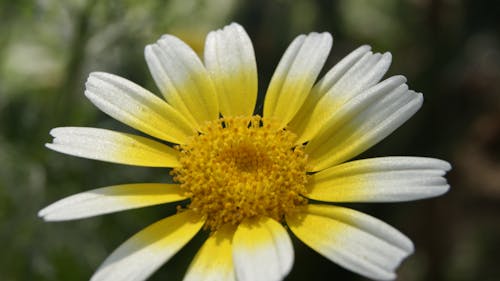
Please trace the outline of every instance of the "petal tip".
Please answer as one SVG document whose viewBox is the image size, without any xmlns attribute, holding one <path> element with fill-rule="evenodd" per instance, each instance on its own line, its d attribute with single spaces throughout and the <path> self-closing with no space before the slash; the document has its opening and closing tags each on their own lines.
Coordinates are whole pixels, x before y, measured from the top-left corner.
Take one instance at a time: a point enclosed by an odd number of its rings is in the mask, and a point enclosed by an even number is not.
<svg viewBox="0 0 500 281">
<path fill-rule="evenodd" d="M 452 170 L 452 165 L 448 162 L 444 160 L 439 160 L 441 163 L 443 167 L 442 169 L 446 172 L 448 172 Z"/>
<path fill-rule="evenodd" d="M 95 71 L 90 73 L 89 74 L 86 84 L 95 79 L 97 80 L 101 80 L 106 77 L 112 77 L 117 76 L 110 73 L 99 71 Z"/>
<path fill-rule="evenodd" d="M 144 55 L 146 62 L 147 63 L 149 64 L 153 62 L 155 58 L 154 57 L 153 44 L 149 44 L 145 46 L 144 51 Z"/>
<path fill-rule="evenodd" d="M 447 185 L 443 185 L 436 187 L 436 191 L 434 195 L 435 197 L 440 196 L 445 194 L 449 191 L 450 187 L 450 185 L 446 184 Z"/>
<path fill-rule="evenodd" d="M 55 148 L 55 144 L 53 143 L 45 143 L 44 146 L 49 149 L 52 150 L 56 150 Z"/>
<path fill-rule="evenodd" d="M 405 248 L 404 249 L 406 252 L 406 256 L 402 259 L 406 258 L 414 253 L 415 249 L 415 247 L 412 241 L 408 238 L 406 238 L 406 240 L 404 244 Z"/>
<path fill-rule="evenodd" d="M 53 137 L 56 137 L 57 133 L 59 132 L 61 127 L 55 127 L 57 128 L 53 128 L 49 131 L 49 135 Z"/>
<path fill-rule="evenodd" d="M 403 84 L 407 82 L 407 80 L 406 76 L 402 75 L 395 75 L 395 76 L 388 78 L 391 79 L 391 78 L 394 79 L 399 82 L 400 80 L 400 84 Z"/>
<path fill-rule="evenodd" d="M 366 44 L 363 45 L 362 44 L 359 48 L 358 46 L 358 50 L 366 52 L 370 51 L 372 48 L 370 45 Z"/>
<path fill-rule="evenodd" d="M 43 220 L 45 222 L 54 222 L 67 220 L 69 219 L 65 219 L 59 215 L 52 213 L 52 209 L 53 209 L 52 205 L 50 205 L 40 210 L 37 214 L 37 216 Z"/>
<path fill-rule="evenodd" d="M 47 209 L 46 207 L 38 211 L 37 215 L 39 218 L 43 218 L 43 220 L 47 212 L 46 208 Z"/>
<path fill-rule="evenodd" d="M 235 22 L 231 22 L 230 24 L 225 26 L 224 29 L 229 28 L 239 29 L 238 30 L 244 29 L 240 24 Z"/>
</svg>

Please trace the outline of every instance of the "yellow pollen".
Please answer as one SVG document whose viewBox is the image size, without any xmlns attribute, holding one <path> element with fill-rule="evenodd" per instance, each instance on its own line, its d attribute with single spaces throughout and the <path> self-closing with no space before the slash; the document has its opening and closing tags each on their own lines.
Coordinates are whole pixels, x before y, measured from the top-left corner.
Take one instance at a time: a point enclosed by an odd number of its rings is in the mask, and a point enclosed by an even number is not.
<svg viewBox="0 0 500 281">
<path fill-rule="evenodd" d="M 206 217 L 206 227 L 214 231 L 226 224 L 237 225 L 247 218 L 266 216 L 281 222 L 285 215 L 291 213 L 299 206 L 305 205 L 308 201 L 300 194 L 305 194 L 307 177 L 306 172 L 307 158 L 302 146 L 295 146 L 296 135 L 288 130 L 278 127 L 277 123 L 259 116 L 222 118 L 207 123 L 200 134 L 191 138 L 187 144 L 178 146 L 181 166 L 172 170 L 172 174 L 191 201 L 188 208 Z"/>
</svg>

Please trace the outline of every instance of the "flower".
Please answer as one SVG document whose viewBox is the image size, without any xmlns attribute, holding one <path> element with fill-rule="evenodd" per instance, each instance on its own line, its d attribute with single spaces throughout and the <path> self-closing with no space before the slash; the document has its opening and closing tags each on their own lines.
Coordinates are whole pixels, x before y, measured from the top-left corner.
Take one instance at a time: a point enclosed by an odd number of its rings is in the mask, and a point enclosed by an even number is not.
<svg viewBox="0 0 500 281">
<path fill-rule="evenodd" d="M 165 100 L 123 78 L 107 73 L 90 73 L 84 94 L 100 109 L 112 117 L 159 140 L 97 128 L 63 127 L 50 131 L 55 140 L 46 146 L 56 151 L 76 156 L 130 165 L 171 168 L 174 184 L 154 183 L 116 185 L 79 193 L 56 202 L 40 211 L 39 216 L 48 221 L 71 220 L 152 205 L 189 200 L 178 212 L 145 228 L 117 248 L 93 275 L 92 280 L 144 280 L 177 252 L 203 228 L 210 233 L 188 269 L 184 280 L 282 280 L 289 272 L 293 263 L 293 248 L 286 226 L 297 238 L 322 255 L 345 268 L 372 279 L 385 280 L 395 279 L 395 270 L 404 258 L 413 252 L 413 244 L 406 236 L 380 220 L 352 209 L 319 202 L 391 202 L 415 200 L 441 195 L 450 188 L 443 176 L 451 167 L 443 160 L 417 157 L 383 157 L 346 162 L 379 142 L 412 116 L 422 105 L 422 94 L 409 90 L 404 76 L 393 76 L 380 82 L 391 62 L 391 54 L 372 53 L 369 46 L 361 46 L 343 59 L 315 83 L 331 49 L 332 37 L 328 32 L 297 36 L 287 49 L 275 71 L 265 97 L 262 117 L 254 114 L 257 95 L 257 72 L 253 48 L 249 37 L 240 25 L 234 23 L 207 35 L 203 61 L 182 41 L 168 34 L 145 49 L 146 62 Z"/>
</svg>

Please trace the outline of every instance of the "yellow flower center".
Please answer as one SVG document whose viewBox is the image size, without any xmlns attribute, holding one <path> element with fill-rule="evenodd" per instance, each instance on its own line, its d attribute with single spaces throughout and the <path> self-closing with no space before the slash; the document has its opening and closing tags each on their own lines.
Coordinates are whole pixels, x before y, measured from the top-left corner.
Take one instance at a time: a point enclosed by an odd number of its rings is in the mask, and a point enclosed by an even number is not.
<svg viewBox="0 0 500 281">
<path fill-rule="evenodd" d="M 212 230 L 216 230 L 226 224 L 237 225 L 247 218 L 265 216 L 270 217 L 278 221 L 282 221 L 285 215 L 293 211 L 298 206 L 304 205 L 308 201 L 300 195 L 306 193 L 305 185 L 307 180 L 306 169 L 307 158 L 302 146 L 295 146 L 296 135 L 288 130 L 278 127 L 277 123 L 259 116 L 245 117 L 222 118 L 207 123 L 200 134 L 192 138 L 187 144 L 179 146 L 181 166 L 173 169 L 172 174 L 191 201 L 188 208 L 206 217 L 206 226 Z"/>
</svg>

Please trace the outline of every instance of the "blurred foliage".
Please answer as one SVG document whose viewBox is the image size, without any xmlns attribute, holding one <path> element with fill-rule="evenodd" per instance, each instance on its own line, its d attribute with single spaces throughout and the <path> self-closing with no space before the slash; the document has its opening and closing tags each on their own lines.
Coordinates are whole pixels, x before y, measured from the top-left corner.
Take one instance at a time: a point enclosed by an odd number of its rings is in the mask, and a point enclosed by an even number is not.
<svg viewBox="0 0 500 281">
<path fill-rule="evenodd" d="M 356 47 L 368 43 L 377 51 L 392 51 L 394 62 L 388 75 L 405 74 L 412 89 L 423 92 L 426 100 L 419 113 L 391 136 L 362 156 L 411 155 L 438 157 L 450 161 L 454 167 L 448 178 L 453 189 L 446 196 L 430 200 L 401 204 L 355 204 L 357 208 L 379 217 L 400 229 L 415 241 L 417 251 L 400 267 L 398 280 L 448 280 L 453 281 L 480 280 L 489 281 L 500 280 L 500 269 L 496 264 L 500 249 L 500 52 L 500 9 L 497 1 L 436 0 L 345 0 L 341 1 L 233 0 L 108 1 L 0 0 L 0 240 L 2 244 L 0 255 L 0 280 L 86 280 L 112 250 L 135 232 L 158 219 L 175 212 L 175 206 L 152 207 L 73 222 L 43 223 L 36 215 L 38 210 L 55 200 L 80 191 L 119 183 L 169 181 L 168 171 L 115 165 L 66 156 L 45 149 L 43 144 L 51 140 L 48 133 L 51 128 L 64 125 L 101 127 L 125 131 L 129 129 L 101 113 L 83 97 L 84 83 L 90 71 L 106 71 L 123 76 L 149 89 L 156 90 L 143 58 L 143 47 L 166 33 L 176 34 L 201 53 L 206 32 L 234 21 L 243 24 L 254 42 L 259 69 L 260 99 L 276 65 L 289 42 L 298 34 L 313 31 L 330 31 L 334 36 L 334 47 L 326 69 Z M 288 280 L 365 280 L 329 262 L 294 238 L 297 259 Z M 153 276 L 150 280 L 180 280 L 190 261 L 206 234 L 202 233 Z"/>
</svg>

